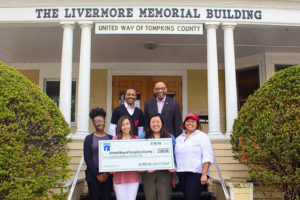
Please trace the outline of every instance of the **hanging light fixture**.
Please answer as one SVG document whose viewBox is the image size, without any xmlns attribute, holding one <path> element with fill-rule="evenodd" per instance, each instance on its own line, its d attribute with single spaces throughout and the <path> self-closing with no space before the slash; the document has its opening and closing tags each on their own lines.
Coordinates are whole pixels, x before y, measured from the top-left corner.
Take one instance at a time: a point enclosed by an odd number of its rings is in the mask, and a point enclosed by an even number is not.
<svg viewBox="0 0 300 200">
<path fill-rule="evenodd" d="M 151 50 L 157 48 L 158 44 L 155 42 L 146 42 L 146 44 L 145 42 L 143 46 L 147 49 Z"/>
</svg>

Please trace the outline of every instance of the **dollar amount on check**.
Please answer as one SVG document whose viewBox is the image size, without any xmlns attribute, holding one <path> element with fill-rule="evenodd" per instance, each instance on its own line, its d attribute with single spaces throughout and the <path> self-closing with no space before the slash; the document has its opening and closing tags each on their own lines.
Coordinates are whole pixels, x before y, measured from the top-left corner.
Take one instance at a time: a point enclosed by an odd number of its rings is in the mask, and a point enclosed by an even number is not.
<svg viewBox="0 0 300 200">
<path fill-rule="evenodd" d="M 107 140 L 99 141 L 99 172 L 122 171 L 132 171 L 149 170 L 153 170 L 174 169 L 174 160 L 172 142 L 172 138 L 163 138 L 159 139 L 143 139 L 121 140 Z"/>
</svg>

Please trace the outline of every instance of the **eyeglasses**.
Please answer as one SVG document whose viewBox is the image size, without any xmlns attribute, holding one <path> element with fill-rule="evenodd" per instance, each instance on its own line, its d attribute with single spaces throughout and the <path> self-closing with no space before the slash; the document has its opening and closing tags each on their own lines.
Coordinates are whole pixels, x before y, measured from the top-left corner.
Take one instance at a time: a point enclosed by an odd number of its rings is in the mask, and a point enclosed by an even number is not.
<svg viewBox="0 0 300 200">
<path fill-rule="evenodd" d="M 160 91 L 160 90 L 164 91 L 166 88 L 167 87 L 163 87 L 159 88 L 155 88 L 156 91 Z"/>
<path fill-rule="evenodd" d="M 100 124 L 104 124 L 105 121 L 101 120 L 97 120 L 99 121 L 94 121 L 94 124 L 97 124 L 95 125 Z"/>
</svg>

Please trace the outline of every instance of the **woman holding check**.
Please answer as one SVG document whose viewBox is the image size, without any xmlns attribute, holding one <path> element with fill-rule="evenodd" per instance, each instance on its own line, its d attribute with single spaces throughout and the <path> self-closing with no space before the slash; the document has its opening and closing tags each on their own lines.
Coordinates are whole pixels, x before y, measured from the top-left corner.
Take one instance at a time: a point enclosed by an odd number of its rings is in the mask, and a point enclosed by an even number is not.
<svg viewBox="0 0 300 200">
<path fill-rule="evenodd" d="M 183 125 L 184 132 L 176 138 L 175 155 L 177 166 L 177 170 L 179 178 L 179 185 L 181 189 L 184 194 L 186 200 L 194 200 L 199 199 L 201 192 L 206 190 L 207 185 L 207 181 L 209 177 L 209 167 L 213 160 L 213 154 L 211 144 L 207 134 L 198 130 L 201 127 L 198 116 L 194 114 L 188 114 L 185 118 Z"/>
<path fill-rule="evenodd" d="M 174 173 L 175 169 L 171 169 L 167 170 L 149 170 L 142 173 L 142 179 L 145 197 L 146 197 L 146 200 L 170 200 L 172 192 L 172 184 L 175 188 L 176 179 Z M 157 114 L 149 118 L 147 126 L 146 133 L 139 136 L 140 139 L 159 138 L 172 138 L 173 146 L 173 150 L 175 146 L 175 139 L 173 135 L 166 131 L 164 124 L 160 115 L 161 114 Z"/>
<path fill-rule="evenodd" d="M 111 172 L 112 175 L 113 173 L 113 184 L 116 195 L 116 199 L 119 200 L 135 200 L 137 195 L 140 180 L 140 176 L 138 172 L 134 171 L 129 171 L 125 172 Z M 113 140 L 121 139 L 126 140 L 131 139 L 135 139 L 139 138 L 133 133 L 133 126 L 132 126 L 130 118 L 127 116 L 123 116 L 118 120 L 117 129 L 117 135 L 113 137 Z"/>
</svg>

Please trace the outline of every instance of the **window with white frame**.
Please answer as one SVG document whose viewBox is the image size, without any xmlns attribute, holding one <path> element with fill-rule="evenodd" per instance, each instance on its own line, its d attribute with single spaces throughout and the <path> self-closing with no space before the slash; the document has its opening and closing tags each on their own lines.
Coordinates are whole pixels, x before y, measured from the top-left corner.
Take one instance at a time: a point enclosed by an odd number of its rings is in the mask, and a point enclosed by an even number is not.
<svg viewBox="0 0 300 200">
<path fill-rule="evenodd" d="M 45 92 L 59 107 L 59 99 L 60 85 L 60 81 L 56 80 L 45 80 Z M 76 96 L 76 81 L 72 81 L 72 89 L 71 106 L 71 123 L 75 123 L 75 114 Z"/>
</svg>

